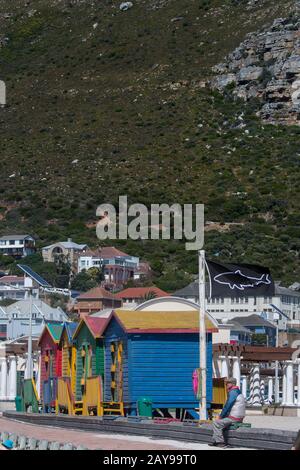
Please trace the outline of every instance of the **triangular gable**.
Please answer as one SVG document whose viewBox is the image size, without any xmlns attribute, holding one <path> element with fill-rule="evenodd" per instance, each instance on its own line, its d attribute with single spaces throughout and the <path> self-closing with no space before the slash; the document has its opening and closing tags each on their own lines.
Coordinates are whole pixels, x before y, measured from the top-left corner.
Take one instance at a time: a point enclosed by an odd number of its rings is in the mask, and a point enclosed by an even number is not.
<svg viewBox="0 0 300 470">
<path fill-rule="evenodd" d="M 65 322 L 64 324 L 64 328 L 67 334 L 68 340 L 70 344 L 74 341 L 73 340 L 74 334 L 77 328 L 78 324 L 78 322 Z"/>
<path fill-rule="evenodd" d="M 44 328 L 39 338 L 38 345 L 39 347 L 46 332 L 48 332 L 49 335 L 54 343 L 57 344 L 60 342 L 61 335 L 63 330 L 63 326 L 61 322 L 57 323 L 46 323 Z M 61 331 L 60 329 L 59 327 L 61 327 Z"/>
<path fill-rule="evenodd" d="M 64 322 L 62 330 L 60 339 L 59 344 L 61 344 L 63 339 L 64 333 L 66 333 L 66 337 L 69 344 L 70 346 L 73 342 L 73 338 L 78 324 L 76 323 L 78 322 Z"/>
<path fill-rule="evenodd" d="M 120 327 L 126 332 L 127 331 L 125 326 L 121 321 L 114 310 L 113 310 L 110 315 L 107 319 L 107 322 L 103 330 L 102 334 L 103 336 L 105 332 L 113 319 L 117 322 Z"/>
<path fill-rule="evenodd" d="M 95 333 L 95 331 L 94 331 L 89 323 L 88 317 L 85 317 L 81 319 L 73 335 L 73 339 L 75 339 L 78 335 L 83 325 L 86 325 L 92 336 L 96 339 L 96 338 L 100 338 L 102 336 L 107 323 L 110 317 L 106 319 L 103 319 L 103 327 L 98 331 L 100 332 Z"/>
</svg>

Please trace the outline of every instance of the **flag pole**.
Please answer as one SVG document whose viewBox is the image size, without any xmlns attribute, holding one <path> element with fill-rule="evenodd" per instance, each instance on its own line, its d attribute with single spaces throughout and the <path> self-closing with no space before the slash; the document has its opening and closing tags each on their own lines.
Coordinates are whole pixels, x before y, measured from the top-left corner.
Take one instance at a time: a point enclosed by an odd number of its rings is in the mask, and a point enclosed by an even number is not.
<svg viewBox="0 0 300 470">
<path fill-rule="evenodd" d="M 29 289 L 29 327 L 28 342 L 28 346 L 27 367 L 27 373 L 25 378 L 28 379 L 32 379 L 33 375 L 32 366 L 32 320 L 33 300 L 32 291 L 33 290 Z"/>
<path fill-rule="evenodd" d="M 206 306 L 205 293 L 205 251 L 200 249 L 198 253 L 199 257 L 199 343 L 200 365 L 201 393 L 201 397 L 199 403 L 199 420 L 200 422 L 207 419 L 207 415 L 206 390 L 206 340 L 205 317 Z"/>
</svg>

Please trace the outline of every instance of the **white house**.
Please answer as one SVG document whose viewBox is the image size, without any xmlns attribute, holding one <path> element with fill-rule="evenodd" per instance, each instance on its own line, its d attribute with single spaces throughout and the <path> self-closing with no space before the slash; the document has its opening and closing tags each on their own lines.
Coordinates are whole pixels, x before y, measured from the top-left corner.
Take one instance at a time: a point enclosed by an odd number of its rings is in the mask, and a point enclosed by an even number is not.
<svg viewBox="0 0 300 470">
<path fill-rule="evenodd" d="M 4 276 L 0 278 L 0 300 L 4 299 L 8 299 L 21 300 L 26 298 L 27 292 L 25 286 L 25 280 L 23 276 Z"/>
<path fill-rule="evenodd" d="M 26 299 L 14 303 L 7 307 L 0 307 L 0 333 L 1 331 L 0 339 L 12 339 L 29 334 L 30 301 Z M 38 298 L 34 298 L 32 305 L 32 328 L 33 334 L 39 336 L 43 328 L 44 321 L 59 321 L 61 322 L 68 321 L 68 317 L 64 311 L 60 308 L 53 308 Z"/>
<path fill-rule="evenodd" d="M 4 255 L 11 256 L 17 258 L 21 258 L 33 254 L 35 251 L 35 240 L 31 235 L 25 234 L 27 235 L 8 235 L 0 237 L 0 255 Z"/>
<path fill-rule="evenodd" d="M 95 267 L 103 269 L 104 275 L 104 286 L 121 288 L 129 279 L 134 279 L 134 275 L 139 265 L 139 258 L 129 255 L 114 247 L 102 247 L 101 249 L 94 251 L 88 251 L 80 256 L 78 260 L 78 272 Z"/>
<path fill-rule="evenodd" d="M 238 316 L 249 316 L 253 314 L 262 315 L 268 320 L 272 322 L 279 322 L 279 328 L 285 330 L 287 326 L 288 328 L 300 328 L 300 292 L 289 288 L 282 287 L 279 283 L 275 283 L 275 295 L 271 297 L 258 296 L 240 297 L 223 297 L 207 299 L 207 311 L 215 317 L 220 319 L 224 318 L 231 319 Z M 198 281 L 194 281 L 187 286 L 175 292 L 173 295 L 179 297 L 198 303 L 199 301 L 199 292 Z M 288 320 L 282 316 L 279 321 L 280 311 L 290 319 Z M 208 285 L 205 293 L 209 292 Z"/>
</svg>

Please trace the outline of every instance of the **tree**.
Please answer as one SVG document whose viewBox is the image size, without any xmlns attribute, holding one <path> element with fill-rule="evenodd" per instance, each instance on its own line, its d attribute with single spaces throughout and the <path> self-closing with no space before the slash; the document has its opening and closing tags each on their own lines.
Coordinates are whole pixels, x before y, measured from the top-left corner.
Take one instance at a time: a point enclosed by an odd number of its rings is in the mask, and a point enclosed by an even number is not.
<svg viewBox="0 0 300 470">
<path fill-rule="evenodd" d="M 251 340 L 251 344 L 253 345 L 262 346 L 266 346 L 267 344 L 267 335 L 263 333 L 256 333 L 258 334 L 253 334 Z"/>
<path fill-rule="evenodd" d="M 56 293 L 52 293 L 48 295 L 48 297 L 50 301 L 50 306 L 54 308 L 60 307 L 63 311 L 66 311 L 67 307 L 68 299 L 67 297 Z"/>
<path fill-rule="evenodd" d="M 95 280 L 98 283 L 102 283 L 100 282 L 104 280 L 104 276 L 103 267 L 102 269 L 95 267 L 91 267 L 93 268 L 89 268 L 87 272 L 91 279 Z"/>
<path fill-rule="evenodd" d="M 153 299 L 157 297 L 157 294 L 153 291 L 150 290 L 147 294 L 145 294 L 141 300 L 141 304 L 142 303 L 149 300 Z"/>
<path fill-rule="evenodd" d="M 84 270 L 75 276 L 71 284 L 71 288 L 75 290 L 77 290 L 81 292 L 85 292 L 89 290 L 98 285 L 98 282 L 94 279 Z"/>
</svg>

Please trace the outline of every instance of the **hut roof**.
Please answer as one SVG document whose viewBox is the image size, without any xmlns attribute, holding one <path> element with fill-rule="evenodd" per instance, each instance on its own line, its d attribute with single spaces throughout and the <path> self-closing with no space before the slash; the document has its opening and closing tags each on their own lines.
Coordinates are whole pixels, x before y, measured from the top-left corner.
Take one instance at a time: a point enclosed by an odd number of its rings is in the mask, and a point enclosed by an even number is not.
<svg viewBox="0 0 300 470">
<path fill-rule="evenodd" d="M 62 340 L 63 336 L 63 332 L 65 329 L 68 339 L 69 343 L 72 343 L 74 334 L 78 325 L 78 322 L 65 322 L 63 325 L 63 327 L 60 340 L 61 339 Z"/>
<path fill-rule="evenodd" d="M 48 331 L 54 343 L 59 343 L 63 329 L 63 326 L 64 324 L 60 322 L 52 322 L 50 323 L 46 323 L 44 328 L 39 339 L 38 345 L 40 345 L 40 343 L 46 331 Z"/>
<path fill-rule="evenodd" d="M 116 296 L 120 299 L 136 299 L 134 298 L 140 299 L 150 294 L 152 294 L 156 297 L 162 297 L 171 295 L 155 286 L 150 286 L 152 287 L 136 287 L 128 288 L 117 293 Z"/>
<path fill-rule="evenodd" d="M 107 323 L 109 319 L 108 318 L 104 318 L 85 316 L 87 317 L 82 318 L 73 334 L 73 338 L 75 338 L 78 334 L 83 325 L 85 324 L 90 331 L 94 338 L 98 338 L 102 336 L 104 330 Z"/>
<path fill-rule="evenodd" d="M 68 336 L 69 341 L 72 341 L 74 333 L 78 325 L 78 322 L 67 322 L 66 321 L 65 326 Z"/>
<path fill-rule="evenodd" d="M 137 311 L 117 309 L 113 314 L 127 332 L 132 333 L 138 332 L 141 333 L 153 332 L 160 333 L 194 333 L 199 332 L 199 313 L 196 311 Z M 206 331 L 210 333 L 219 331 L 216 327 L 206 315 L 205 320 Z"/>
</svg>

